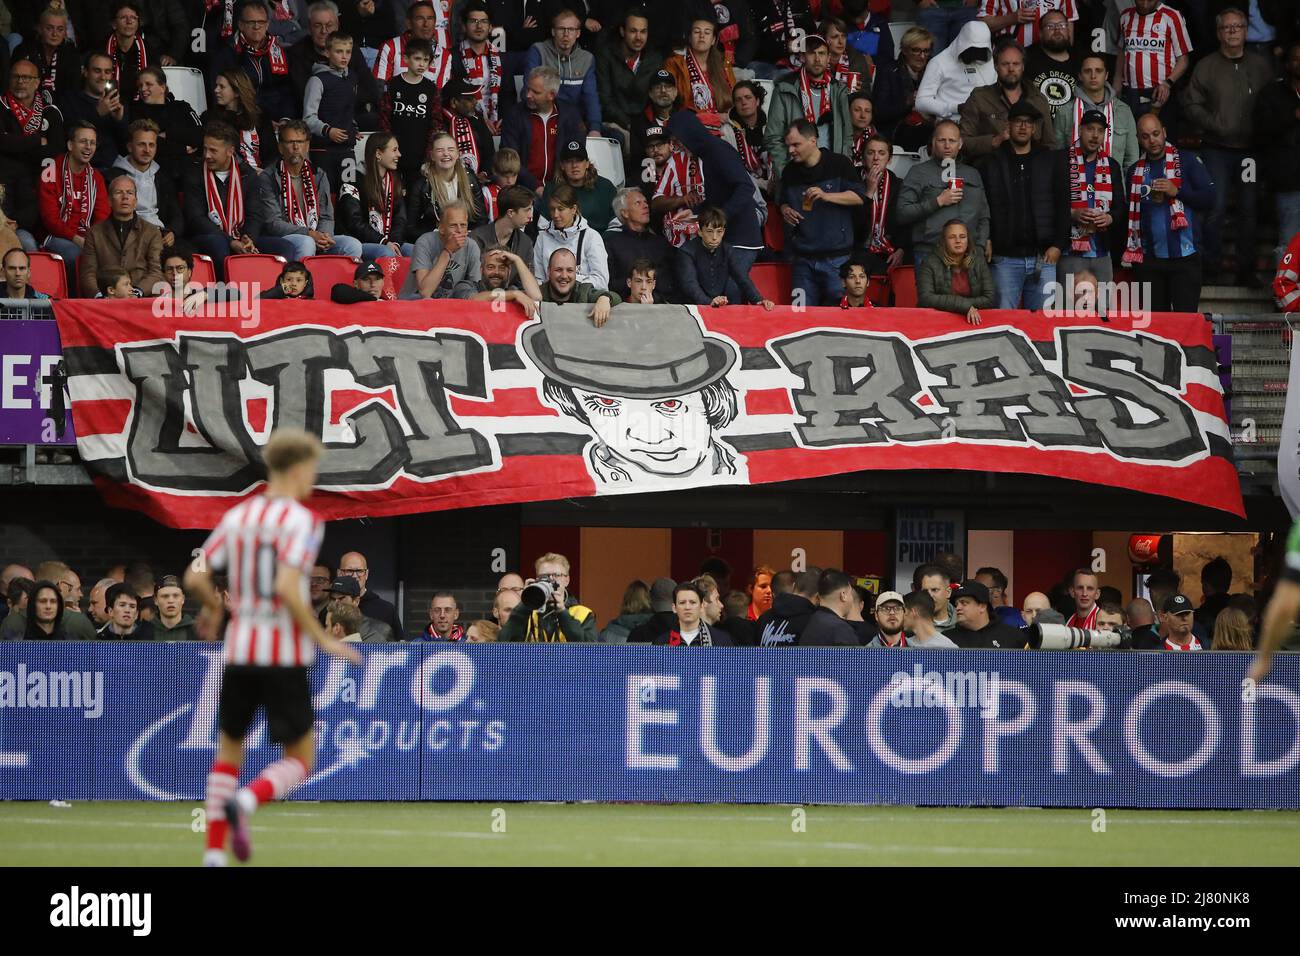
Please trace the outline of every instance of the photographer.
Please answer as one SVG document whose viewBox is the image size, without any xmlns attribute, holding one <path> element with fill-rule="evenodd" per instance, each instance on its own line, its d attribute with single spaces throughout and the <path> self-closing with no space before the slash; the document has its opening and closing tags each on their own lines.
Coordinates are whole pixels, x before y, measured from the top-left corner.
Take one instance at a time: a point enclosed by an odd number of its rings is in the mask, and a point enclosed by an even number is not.
<svg viewBox="0 0 1300 956">
<path fill-rule="evenodd" d="M 535 566 L 536 577 L 528 579 L 524 591 L 524 600 L 514 608 L 498 635 L 498 642 L 576 642 L 595 643 L 597 639 L 596 620 L 592 610 L 580 604 L 568 591 L 570 576 L 570 562 L 564 555 L 549 553 L 537 559 Z M 539 582 L 549 586 L 550 596 L 541 607 L 534 610 L 529 607 L 527 597 L 533 592 L 532 585 Z"/>
</svg>

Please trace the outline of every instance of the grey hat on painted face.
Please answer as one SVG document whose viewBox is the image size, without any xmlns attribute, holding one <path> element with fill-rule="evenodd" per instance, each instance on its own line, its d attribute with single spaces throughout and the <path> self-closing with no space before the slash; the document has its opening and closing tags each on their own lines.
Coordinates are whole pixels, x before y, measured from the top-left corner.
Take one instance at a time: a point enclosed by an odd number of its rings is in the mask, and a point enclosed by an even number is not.
<svg viewBox="0 0 1300 956">
<path fill-rule="evenodd" d="M 564 385 L 613 397 L 654 400 L 678 397 L 695 392 L 722 379 L 736 362 L 737 354 L 733 345 L 725 340 L 704 335 L 696 318 L 687 307 L 644 306 L 625 302 L 602 328 L 594 328 L 585 305 L 543 304 L 539 322 L 524 329 L 522 342 L 525 353 L 548 377 Z"/>
</svg>

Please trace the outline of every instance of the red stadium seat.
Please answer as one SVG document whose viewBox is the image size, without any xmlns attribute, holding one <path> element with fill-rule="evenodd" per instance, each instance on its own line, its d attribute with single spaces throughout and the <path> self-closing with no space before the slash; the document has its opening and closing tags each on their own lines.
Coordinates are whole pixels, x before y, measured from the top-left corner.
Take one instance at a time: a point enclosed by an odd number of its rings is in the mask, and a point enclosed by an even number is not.
<svg viewBox="0 0 1300 956">
<path fill-rule="evenodd" d="M 385 274 L 383 293 L 383 298 L 393 300 L 397 298 L 405 282 L 410 269 L 411 261 L 409 257 L 382 257 L 375 260 L 377 264 Z"/>
<path fill-rule="evenodd" d="M 791 266 L 787 263 L 757 263 L 752 268 L 750 274 L 754 283 L 764 298 L 769 299 L 778 305 L 789 305 L 791 301 Z"/>
<path fill-rule="evenodd" d="M 912 308 L 917 307 L 917 292 L 914 266 L 896 266 L 889 269 L 888 278 L 889 284 L 893 292 L 893 307 Z"/>
<path fill-rule="evenodd" d="M 889 281 L 886 275 L 874 275 L 869 277 L 869 283 L 867 293 L 867 300 L 877 307 L 887 306 L 889 295 Z"/>
<path fill-rule="evenodd" d="M 68 298 L 67 276 L 66 263 L 62 256 L 47 251 L 29 252 L 30 270 L 30 283 L 33 288 L 48 295 L 53 299 Z"/>
<path fill-rule="evenodd" d="M 195 253 L 192 274 L 192 281 L 204 285 L 215 283 L 216 279 L 216 273 L 213 260 L 205 254 Z"/>
<path fill-rule="evenodd" d="M 328 301 L 332 287 L 339 283 L 352 285 L 358 261 L 349 256 L 325 254 L 306 257 L 303 261 L 312 277 L 315 298 Z"/>
<path fill-rule="evenodd" d="M 266 254 L 239 254 L 230 256 L 225 260 L 226 282 L 234 284 L 260 285 L 259 293 L 264 292 L 274 287 L 287 260 L 281 256 Z"/>
<path fill-rule="evenodd" d="M 769 201 L 767 218 L 764 225 L 763 236 L 765 244 L 771 250 L 778 253 L 784 249 L 784 232 L 782 215 L 778 206 Z"/>
</svg>

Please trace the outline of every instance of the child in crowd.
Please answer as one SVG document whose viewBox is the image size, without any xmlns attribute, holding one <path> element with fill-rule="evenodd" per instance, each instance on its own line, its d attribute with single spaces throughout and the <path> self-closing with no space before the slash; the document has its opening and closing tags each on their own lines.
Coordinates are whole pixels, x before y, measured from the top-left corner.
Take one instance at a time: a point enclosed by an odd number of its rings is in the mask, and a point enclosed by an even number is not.
<svg viewBox="0 0 1300 956">
<path fill-rule="evenodd" d="M 433 59 L 433 49 L 430 41 L 414 37 L 405 44 L 406 71 L 389 79 L 381 113 L 381 122 L 384 130 L 397 136 L 401 153 L 399 171 L 404 182 L 411 183 L 418 177 L 434 135 L 442 130 L 444 122 L 439 88 L 436 82 L 426 74 Z"/>
<path fill-rule="evenodd" d="M 356 110 L 357 90 L 355 82 L 348 79 L 348 68 L 352 57 L 353 41 L 349 35 L 337 31 L 328 38 L 326 49 L 327 62 L 315 64 L 305 87 L 302 118 L 313 134 L 312 147 L 313 160 L 319 163 L 335 192 L 342 184 L 342 171 L 345 159 L 352 156 L 357 137 Z"/>
<path fill-rule="evenodd" d="M 311 276 L 305 265 L 298 261 L 290 261 L 284 266 L 275 287 L 262 293 L 260 299 L 312 299 Z"/>
<path fill-rule="evenodd" d="M 115 299 L 130 299 L 135 297 L 135 291 L 132 285 L 129 273 L 119 268 L 102 269 L 97 276 L 98 298 Z"/>
<path fill-rule="evenodd" d="M 679 286 L 685 302 L 716 307 L 731 304 L 761 304 L 765 310 L 771 311 L 775 304 L 761 295 L 748 273 L 738 263 L 725 239 L 727 221 L 725 213 L 716 207 L 707 207 L 699 214 L 699 233 L 681 248 L 679 262 Z"/>
<path fill-rule="evenodd" d="M 634 260 L 631 265 L 627 281 L 628 293 L 625 302 L 643 304 L 663 304 L 667 301 L 656 292 L 657 266 L 652 260 L 642 257 Z"/>
<path fill-rule="evenodd" d="M 491 169 L 492 179 L 482 187 L 482 194 L 486 221 L 495 222 L 500 216 L 498 209 L 500 195 L 502 191 L 516 184 L 521 166 L 521 158 L 517 150 L 508 147 L 495 151 Z"/>
</svg>

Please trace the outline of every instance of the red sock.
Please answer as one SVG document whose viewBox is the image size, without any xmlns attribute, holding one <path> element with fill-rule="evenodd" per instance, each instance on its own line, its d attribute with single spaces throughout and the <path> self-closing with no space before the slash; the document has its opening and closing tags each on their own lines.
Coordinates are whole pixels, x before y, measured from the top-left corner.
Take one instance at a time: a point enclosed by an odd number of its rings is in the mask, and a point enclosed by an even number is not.
<svg viewBox="0 0 1300 956">
<path fill-rule="evenodd" d="M 225 814 L 225 805 L 234 795 L 238 786 L 239 768 L 230 764 L 214 761 L 207 779 L 206 817 L 207 849 L 224 849 L 228 826 Z"/>
<path fill-rule="evenodd" d="M 247 789 L 256 798 L 258 805 L 273 800 L 277 800 L 283 797 L 306 778 L 307 772 L 305 765 L 297 758 L 286 757 L 266 767 L 258 777 Z"/>
</svg>

